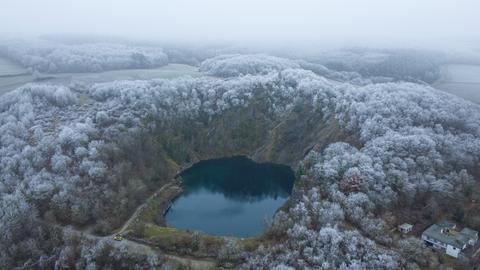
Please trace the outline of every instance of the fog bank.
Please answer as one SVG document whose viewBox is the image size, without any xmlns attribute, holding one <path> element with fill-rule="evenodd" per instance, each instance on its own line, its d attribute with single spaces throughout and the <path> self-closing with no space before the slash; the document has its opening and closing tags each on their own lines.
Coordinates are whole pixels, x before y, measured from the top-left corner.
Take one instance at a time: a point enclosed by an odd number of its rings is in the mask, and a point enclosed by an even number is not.
<svg viewBox="0 0 480 270">
<path fill-rule="evenodd" d="M 463 41 L 478 44 L 480 35 L 478 10 L 480 10 L 480 2 L 473 0 L 432 0 L 418 1 L 412 0 L 396 1 L 369 0 L 359 1 L 339 0 L 333 1 L 241 0 L 203 0 L 199 1 L 191 0 L 162 1 L 144 0 L 131 1 L 121 0 L 74 0 L 70 1 L 54 0 L 6 0 L 0 10 L 0 32 L 1 36 L 38 35 L 53 33 L 90 34 L 131 37 L 153 40 L 209 43 L 213 42 L 260 43 L 271 45 L 299 44 L 308 45 L 339 43 L 356 45 L 377 44 L 381 45 L 402 44 L 408 45 L 449 43 Z"/>
</svg>

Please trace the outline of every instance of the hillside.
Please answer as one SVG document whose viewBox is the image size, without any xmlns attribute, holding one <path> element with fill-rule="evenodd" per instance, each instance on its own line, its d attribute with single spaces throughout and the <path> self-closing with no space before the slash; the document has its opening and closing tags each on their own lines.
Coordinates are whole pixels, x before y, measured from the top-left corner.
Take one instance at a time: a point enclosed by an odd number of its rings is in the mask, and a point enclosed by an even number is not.
<svg viewBox="0 0 480 270">
<path fill-rule="evenodd" d="M 200 68 L 211 76 L 112 82 L 66 86 L 37 83 L 28 84 L 4 95 L 0 101 L 0 191 L 2 195 L 0 201 L 0 266 L 7 268 L 19 267 L 29 261 L 41 261 L 44 269 L 53 267 L 114 267 L 127 269 L 141 258 L 141 269 L 158 268 L 158 258 L 148 258 L 98 243 L 86 243 L 67 235 L 56 234 L 47 224 L 70 225 L 97 235 L 108 235 L 119 229 L 145 199 L 170 181 L 181 168 L 200 160 L 237 155 L 247 155 L 257 161 L 287 164 L 296 170 L 297 179 L 291 199 L 275 216 L 257 248 L 244 251 L 232 267 L 247 269 L 404 269 L 437 268 L 441 263 L 415 238 L 397 239 L 392 229 L 410 212 L 412 223 L 429 223 L 445 217 L 453 217 L 478 231 L 480 222 L 474 208 L 467 208 L 465 203 L 479 199 L 478 163 L 480 156 L 480 108 L 476 105 L 422 84 L 401 81 L 378 83 L 359 75 L 351 78 L 342 73 L 327 69 L 328 75 L 304 69 L 296 61 L 260 55 L 229 55 L 208 60 Z M 231 253 L 210 255 L 220 264 L 231 259 L 237 248 L 235 241 L 226 241 Z M 464 210 L 462 217 L 457 217 L 453 205 Z"/>
</svg>

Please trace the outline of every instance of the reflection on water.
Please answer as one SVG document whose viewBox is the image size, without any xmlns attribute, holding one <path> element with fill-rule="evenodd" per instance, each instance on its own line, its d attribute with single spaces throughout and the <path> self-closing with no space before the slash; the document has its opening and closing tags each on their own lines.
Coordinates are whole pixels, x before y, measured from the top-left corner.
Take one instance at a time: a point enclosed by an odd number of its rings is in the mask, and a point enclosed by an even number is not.
<svg viewBox="0 0 480 270">
<path fill-rule="evenodd" d="M 294 177 L 293 171 L 289 167 L 275 164 L 259 164 L 245 157 L 234 157 L 200 162 L 181 173 L 184 184 L 185 191 L 173 204 L 166 217 L 169 225 L 183 229 L 199 230 L 210 234 L 219 235 L 252 236 L 260 234 L 265 229 L 265 219 L 272 217 L 274 213 L 287 199 L 293 187 Z"/>
</svg>

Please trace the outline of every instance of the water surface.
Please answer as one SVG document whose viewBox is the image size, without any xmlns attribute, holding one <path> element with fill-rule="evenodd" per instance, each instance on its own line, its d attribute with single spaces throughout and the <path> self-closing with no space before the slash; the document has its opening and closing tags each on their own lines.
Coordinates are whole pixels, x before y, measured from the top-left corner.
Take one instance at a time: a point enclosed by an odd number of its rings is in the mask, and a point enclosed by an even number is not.
<svg viewBox="0 0 480 270">
<path fill-rule="evenodd" d="M 294 179 L 294 172 L 287 166 L 268 163 L 257 163 L 245 157 L 233 157 L 199 162 L 190 168 L 181 173 L 185 190 L 180 197 L 176 199 L 166 216 L 167 225 L 182 229 L 198 230 L 213 235 L 230 235 L 242 237 L 259 235 L 264 231 L 267 219 L 271 218 L 277 209 L 285 203 L 292 190 Z"/>
</svg>

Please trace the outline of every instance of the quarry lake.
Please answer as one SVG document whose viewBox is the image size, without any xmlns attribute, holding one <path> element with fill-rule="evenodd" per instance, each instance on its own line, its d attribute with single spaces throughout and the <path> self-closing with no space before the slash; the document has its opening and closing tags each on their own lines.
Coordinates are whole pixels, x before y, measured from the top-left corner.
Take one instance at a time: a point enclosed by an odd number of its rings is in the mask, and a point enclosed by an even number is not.
<svg viewBox="0 0 480 270">
<path fill-rule="evenodd" d="M 211 235 L 234 236 L 240 237 L 257 236 L 265 230 L 267 220 L 271 218 L 279 207 L 285 203 L 291 192 L 294 181 L 294 172 L 287 166 L 269 163 L 257 163 L 245 157 L 239 156 L 235 157 L 203 161 L 196 164 L 181 173 L 184 191 L 173 203 L 166 215 L 168 225 L 176 228 L 200 231 Z"/>
</svg>

